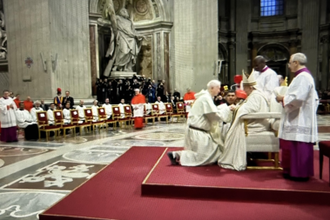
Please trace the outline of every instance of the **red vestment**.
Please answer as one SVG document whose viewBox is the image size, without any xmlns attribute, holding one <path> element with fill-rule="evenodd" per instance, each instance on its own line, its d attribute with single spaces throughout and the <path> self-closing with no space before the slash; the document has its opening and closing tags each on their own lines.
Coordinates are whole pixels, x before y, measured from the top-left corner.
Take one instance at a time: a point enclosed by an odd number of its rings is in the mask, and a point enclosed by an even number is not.
<svg viewBox="0 0 330 220">
<path fill-rule="evenodd" d="M 13 100 L 15 103 L 17 107 L 18 108 L 19 108 L 19 104 L 21 101 L 20 100 L 16 98 L 16 99 Z"/>
<path fill-rule="evenodd" d="M 33 107 L 33 102 L 31 101 L 25 100 L 24 103 L 24 107 L 27 111 L 31 112 L 30 111 Z"/>
<path fill-rule="evenodd" d="M 142 111 L 142 115 L 140 114 L 136 116 L 135 115 L 135 111 L 134 114 L 134 126 L 136 129 L 141 128 L 143 128 L 143 109 Z M 145 96 L 139 93 L 140 94 L 135 95 L 132 100 L 131 103 L 133 105 L 141 104 L 145 104 Z"/>
<path fill-rule="evenodd" d="M 195 100 L 195 93 L 191 91 L 192 92 L 189 92 L 185 93 L 184 98 L 183 96 L 184 101 L 189 100 Z"/>
</svg>

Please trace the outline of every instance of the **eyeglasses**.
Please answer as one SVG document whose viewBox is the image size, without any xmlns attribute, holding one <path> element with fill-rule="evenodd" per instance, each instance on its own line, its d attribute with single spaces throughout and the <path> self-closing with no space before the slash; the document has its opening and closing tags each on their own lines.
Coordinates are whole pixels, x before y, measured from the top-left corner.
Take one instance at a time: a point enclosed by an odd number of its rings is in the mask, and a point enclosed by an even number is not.
<svg viewBox="0 0 330 220">
<path fill-rule="evenodd" d="M 293 63 L 298 61 L 291 61 L 293 62 L 288 62 L 287 65 L 289 66 Z"/>
</svg>

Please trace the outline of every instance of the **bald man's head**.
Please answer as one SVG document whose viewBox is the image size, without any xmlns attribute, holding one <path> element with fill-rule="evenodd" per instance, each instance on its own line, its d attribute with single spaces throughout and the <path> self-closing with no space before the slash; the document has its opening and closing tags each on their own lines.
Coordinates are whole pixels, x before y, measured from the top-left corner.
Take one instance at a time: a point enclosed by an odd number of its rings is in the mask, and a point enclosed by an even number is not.
<svg viewBox="0 0 330 220">
<path fill-rule="evenodd" d="M 261 71 L 263 70 L 266 65 L 266 59 L 262 56 L 256 56 L 254 60 L 254 68 L 255 70 L 260 72 Z"/>
</svg>

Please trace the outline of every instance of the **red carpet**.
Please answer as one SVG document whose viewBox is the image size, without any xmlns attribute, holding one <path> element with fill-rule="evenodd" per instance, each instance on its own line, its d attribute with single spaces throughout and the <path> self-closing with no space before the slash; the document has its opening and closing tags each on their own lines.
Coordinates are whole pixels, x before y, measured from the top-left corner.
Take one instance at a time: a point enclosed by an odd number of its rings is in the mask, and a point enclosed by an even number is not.
<svg viewBox="0 0 330 220">
<path fill-rule="evenodd" d="M 299 205 L 295 204 L 280 204 L 262 203 L 222 201 L 201 199 L 167 198 L 160 198 L 141 196 L 141 184 L 158 159 L 164 152 L 165 148 L 149 147 L 133 147 L 122 156 L 107 167 L 87 182 L 78 188 L 58 203 L 40 215 L 40 220 L 51 219 L 139 219 L 137 220 L 160 219 L 208 219 L 277 219 L 329 219 L 330 211 L 329 207 L 320 205 L 306 204 Z M 324 168 L 328 166 L 326 159 Z M 208 176 L 208 174 L 204 174 L 203 178 Z M 324 174 L 329 171 L 324 170 Z M 324 184 L 329 185 L 326 181 Z"/>
<path fill-rule="evenodd" d="M 326 162 L 324 168 L 323 180 L 318 179 L 319 173 L 316 173 L 316 176 L 307 182 L 294 182 L 289 180 L 283 179 L 281 171 L 271 170 L 248 170 L 241 172 L 223 169 L 216 165 L 199 167 L 189 167 L 171 166 L 167 155 L 165 154 L 150 173 L 146 179 L 142 187 L 142 195 L 165 196 L 212 199 L 229 200 L 275 202 L 279 202 L 327 204 L 330 205 L 330 188 L 327 182 L 329 179 L 329 171 Z M 318 151 L 315 151 L 315 168 L 318 172 Z"/>
</svg>

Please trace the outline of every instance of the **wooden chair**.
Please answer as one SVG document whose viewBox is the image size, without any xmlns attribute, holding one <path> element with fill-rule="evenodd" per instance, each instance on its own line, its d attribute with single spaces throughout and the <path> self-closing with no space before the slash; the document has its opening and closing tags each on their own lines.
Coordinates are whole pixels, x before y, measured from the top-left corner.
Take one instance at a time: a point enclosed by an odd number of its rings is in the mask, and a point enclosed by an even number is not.
<svg viewBox="0 0 330 220">
<path fill-rule="evenodd" d="M 113 112 L 113 116 L 112 114 L 113 120 L 114 120 L 118 122 L 120 127 L 124 124 L 126 125 L 126 122 L 130 121 L 128 120 L 131 120 L 124 117 L 123 119 L 121 114 L 120 107 L 118 106 L 112 106 Z"/>
<path fill-rule="evenodd" d="M 80 132 L 79 132 L 81 136 L 82 132 L 83 127 L 86 133 L 86 128 L 92 129 L 91 128 L 91 123 L 89 122 L 84 122 L 80 121 L 79 114 L 78 110 L 74 109 L 71 109 L 70 112 L 71 120 L 71 124 L 72 124 L 79 128 Z"/>
<path fill-rule="evenodd" d="M 106 127 L 107 128 L 109 124 L 113 124 L 113 128 L 115 129 L 116 127 L 117 121 L 112 119 L 108 119 L 108 116 L 106 115 L 106 111 L 104 107 L 100 107 L 99 109 L 98 107 L 98 115 L 99 121 L 103 121 L 103 122 Z"/>
<path fill-rule="evenodd" d="M 174 118 L 177 118 L 177 122 L 178 122 L 180 117 L 182 117 L 181 114 L 177 113 L 174 113 L 172 103 L 165 103 L 166 111 L 166 116 L 167 114 L 169 118 L 170 116 L 172 123 L 174 120 Z"/>
<path fill-rule="evenodd" d="M 152 109 L 149 116 L 149 114 L 147 114 L 147 109 L 145 104 L 144 106 L 144 114 L 145 124 L 147 124 L 149 119 L 152 119 L 152 122 L 154 125 L 156 116 L 154 116 L 153 111 Z"/>
<path fill-rule="evenodd" d="M 38 111 L 40 112 L 36 112 L 37 118 L 37 122 L 39 126 L 39 141 L 41 138 L 41 131 L 42 131 L 46 133 L 46 141 L 48 141 L 50 132 L 53 131 L 55 133 L 55 137 L 57 136 L 59 131 L 60 131 L 60 127 L 55 125 L 51 125 L 51 127 L 48 123 L 48 121 L 47 112 L 45 111 Z"/>
<path fill-rule="evenodd" d="M 76 135 L 75 128 L 76 130 L 76 126 L 70 122 L 70 124 L 64 124 L 63 110 L 54 110 L 54 121 L 56 122 L 53 124 L 60 127 L 60 130 L 63 130 L 63 137 L 67 136 L 66 135 L 66 131 L 68 130 L 71 130 L 74 136 Z"/>
<path fill-rule="evenodd" d="M 180 117 L 186 118 L 187 115 L 185 111 L 185 107 L 183 102 L 177 102 L 176 104 L 177 114 L 180 114 Z"/>
<path fill-rule="evenodd" d="M 88 108 L 84 109 L 85 118 L 85 122 L 90 123 L 93 128 L 94 133 L 95 132 L 97 127 L 98 128 L 100 132 L 100 129 L 104 126 L 104 122 L 102 121 L 98 121 L 94 122 L 93 120 L 94 116 L 93 118 L 93 113 L 91 108 Z"/>
<path fill-rule="evenodd" d="M 166 119 L 166 123 L 168 123 L 168 120 L 170 116 L 169 115 L 168 113 L 167 115 L 166 108 L 166 104 L 168 103 L 163 103 L 165 107 L 165 113 L 164 114 L 160 114 L 160 109 L 159 112 L 158 120 L 161 121 L 161 118 L 165 118 Z"/>
<path fill-rule="evenodd" d="M 325 156 L 329 158 L 330 158 L 330 141 L 320 141 L 319 144 L 319 167 L 320 171 L 319 174 L 319 178 L 322 179 L 323 167 L 323 157 Z M 330 167 L 330 162 L 329 164 L 329 169 Z M 329 175 L 330 173 L 330 168 L 329 170 Z M 329 184 L 330 186 L 330 182 L 329 180 Z M 329 177 L 330 179 L 330 174 Z"/>
</svg>

